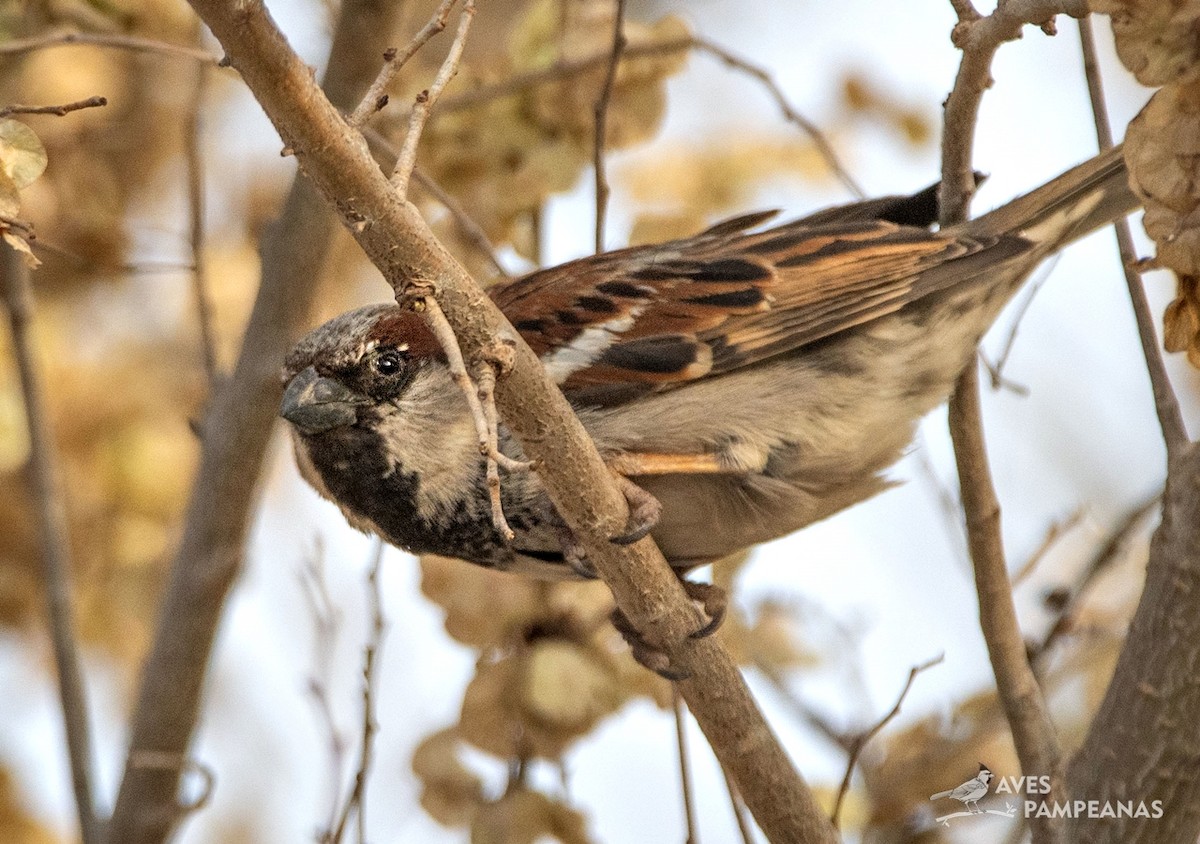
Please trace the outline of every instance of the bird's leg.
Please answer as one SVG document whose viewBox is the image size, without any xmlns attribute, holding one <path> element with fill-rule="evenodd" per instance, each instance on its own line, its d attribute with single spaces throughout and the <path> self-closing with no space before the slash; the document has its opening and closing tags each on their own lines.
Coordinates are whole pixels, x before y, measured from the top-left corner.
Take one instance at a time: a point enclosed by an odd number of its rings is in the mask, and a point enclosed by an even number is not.
<svg viewBox="0 0 1200 844">
<path fill-rule="evenodd" d="M 557 509 L 548 498 L 543 498 L 541 505 L 547 523 L 553 531 L 562 553 L 564 561 L 580 579 L 593 580 L 598 579 L 598 574 L 587 558 L 586 552 L 571 529 L 562 518 Z"/>
</svg>

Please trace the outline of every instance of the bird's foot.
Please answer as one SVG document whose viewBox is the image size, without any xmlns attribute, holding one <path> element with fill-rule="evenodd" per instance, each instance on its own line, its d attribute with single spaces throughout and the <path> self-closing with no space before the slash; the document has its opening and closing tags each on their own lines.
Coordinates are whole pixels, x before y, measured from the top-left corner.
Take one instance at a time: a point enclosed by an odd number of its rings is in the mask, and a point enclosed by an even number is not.
<svg viewBox="0 0 1200 844">
<path fill-rule="evenodd" d="M 632 655 L 638 663 L 668 680 L 675 681 L 687 679 L 688 673 L 671 665 L 668 653 L 648 642 L 620 608 L 615 608 L 610 617 L 613 625 L 630 646 Z M 709 636 L 719 628 L 724 619 L 727 607 L 727 596 L 723 589 L 715 585 L 687 580 L 680 576 L 680 581 L 689 599 L 698 604 L 707 620 L 702 626 L 689 634 L 689 638 L 697 639 Z"/>
<path fill-rule="evenodd" d="M 628 518 L 622 533 L 609 538 L 612 543 L 620 545 L 630 545 L 648 535 L 658 524 L 662 511 L 662 506 L 658 499 L 620 473 L 614 471 L 614 476 L 619 488 L 626 500 L 628 508 Z"/>
</svg>

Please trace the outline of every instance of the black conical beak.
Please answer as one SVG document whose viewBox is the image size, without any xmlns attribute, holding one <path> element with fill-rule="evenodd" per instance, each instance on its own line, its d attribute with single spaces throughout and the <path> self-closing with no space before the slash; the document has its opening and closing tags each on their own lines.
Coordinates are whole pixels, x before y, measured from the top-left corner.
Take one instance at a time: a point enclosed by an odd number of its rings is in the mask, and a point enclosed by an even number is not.
<svg viewBox="0 0 1200 844">
<path fill-rule="evenodd" d="M 333 379 L 320 376 L 314 368 L 310 366 L 294 376 L 285 388 L 279 414 L 304 434 L 315 435 L 357 422 L 357 406 L 364 402 L 364 398 Z"/>
</svg>

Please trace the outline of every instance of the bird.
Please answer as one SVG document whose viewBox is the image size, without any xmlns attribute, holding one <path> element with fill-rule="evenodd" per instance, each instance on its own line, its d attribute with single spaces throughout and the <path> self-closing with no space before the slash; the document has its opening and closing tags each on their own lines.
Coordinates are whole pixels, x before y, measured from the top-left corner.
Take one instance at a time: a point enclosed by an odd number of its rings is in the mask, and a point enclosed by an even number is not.
<svg viewBox="0 0 1200 844">
<path fill-rule="evenodd" d="M 993 772 L 981 763 L 978 774 L 973 778 L 953 789 L 936 793 L 930 796 L 931 801 L 947 798 L 955 799 L 963 803 L 971 812 L 978 812 L 977 801 L 988 793 L 990 781 L 993 777 Z"/>
<path fill-rule="evenodd" d="M 803 528 L 892 486 L 884 472 L 909 449 L 918 420 L 946 399 L 981 338 L 1020 285 L 1048 255 L 1139 207 L 1118 147 L 969 222 L 935 229 L 937 188 L 836 207 L 774 226 L 775 212 L 750 213 L 718 223 L 692 237 L 596 254 L 493 286 L 488 293 L 559 386 L 610 467 L 660 505 L 647 529 L 678 574 Z M 359 307 L 311 330 L 284 360 L 281 415 L 290 423 L 299 470 L 320 494 L 336 503 L 350 524 L 411 552 L 456 557 L 485 567 L 556 579 L 590 575 L 570 551 L 562 523 L 534 471 L 505 473 L 500 496 L 513 536 L 510 541 L 493 524 L 483 456 L 466 399 L 452 378 L 444 351 L 420 315 L 393 302 Z M 522 461 L 522 447 L 501 423 L 498 440 L 501 453 Z"/>
</svg>

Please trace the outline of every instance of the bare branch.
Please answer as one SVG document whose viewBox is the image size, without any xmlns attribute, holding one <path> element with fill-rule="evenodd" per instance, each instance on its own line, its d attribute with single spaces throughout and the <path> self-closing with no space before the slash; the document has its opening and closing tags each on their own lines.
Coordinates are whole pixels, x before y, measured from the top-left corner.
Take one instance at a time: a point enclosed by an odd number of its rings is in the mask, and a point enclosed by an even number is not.
<svg viewBox="0 0 1200 844">
<path fill-rule="evenodd" d="M 593 162 L 595 185 L 595 223 L 594 242 L 596 254 L 604 251 L 604 236 L 610 190 L 605 171 L 605 152 L 608 111 L 618 67 L 627 42 L 624 32 L 624 23 L 626 0 L 615 0 L 612 46 L 600 94 L 594 106 Z"/>
<path fill-rule="evenodd" d="M 304 172 L 334 205 L 348 229 L 404 302 L 412 280 L 436 279 L 438 300 L 468 361 L 486 360 L 497 336 L 515 338 L 513 371 L 497 383 L 497 403 L 507 426 L 529 457 L 541 461 L 540 479 L 550 499 L 616 597 L 619 607 L 649 642 L 690 678 L 679 685 L 697 722 L 736 783 L 760 826 L 774 842 L 806 841 L 833 844 L 834 831 L 757 708 L 733 660 L 715 637 L 693 638 L 701 619 L 672 571 L 649 538 L 621 548 L 608 541 L 627 524 L 628 506 L 598 452 L 563 396 L 545 374 L 536 355 L 524 344 L 496 307 L 432 235 L 415 206 L 399 198 L 358 134 L 318 92 L 307 67 L 292 51 L 261 5 L 231 7 L 222 0 L 191 0 L 279 131 L 285 144 L 295 149 Z"/>
<path fill-rule="evenodd" d="M 1031 647 L 1031 660 L 1035 669 L 1040 669 L 1053 647 L 1071 628 L 1080 605 L 1097 578 L 1112 565 L 1125 550 L 1132 534 L 1161 506 L 1163 493 L 1161 488 L 1140 502 L 1125 515 L 1110 532 L 1108 536 L 1061 601 L 1055 618 L 1041 642 Z"/>
<path fill-rule="evenodd" d="M 0 118 L 8 117 L 14 114 L 46 114 L 60 116 L 83 109 L 106 106 L 108 102 L 107 98 L 100 96 L 93 96 L 86 99 L 60 105 L 46 106 L 11 105 L 0 108 Z"/>
<path fill-rule="evenodd" d="M 341 785 L 347 742 L 335 719 L 330 693 L 330 682 L 333 669 L 334 649 L 339 635 L 340 615 L 329 594 L 325 578 L 323 544 L 318 536 L 313 553 L 304 562 L 298 574 L 298 578 L 313 620 L 313 669 L 308 681 L 307 690 L 313 701 L 320 724 L 325 729 L 329 759 L 329 782 L 332 794 L 329 805 L 329 816 L 319 837 L 326 840 L 337 822 L 341 793 Z"/>
<path fill-rule="evenodd" d="M 187 123 L 184 128 L 184 139 L 187 176 L 190 251 L 192 256 L 192 269 L 193 295 L 200 335 L 202 358 L 210 390 L 216 385 L 218 368 L 215 336 L 208 290 L 207 266 L 204 253 L 205 211 L 203 154 L 201 149 L 202 131 L 201 114 L 206 88 L 207 68 L 197 64 L 192 102 L 189 107 Z"/>
<path fill-rule="evenodd" d="M 981 629 L 986 642 L 998 690 L 1013 737 L 1022 772 L 1029 776 L 1050 776 L 1054 793 L 1061 793 L 1061 749 L 1041 691 L 1031 668 L 1016 613 L 1000 535 L 1000 510 L 987 461 L 979 401 L 978 371 L 973 362 L 961 374 L 950 401 L 949 417 L 978 596 Z M 1061 841 L 1061 825 L 1056 819 L 1034 814 L 1028 818 L 1034 843 Z M 1037 794 L 1027 799 L 1050 801 L 1050 794 Z"/>
<path fill-rule="evenodd" d="M 378 727 L 375 715 L 375 691 L 377 684 L 376 663 L 385 632 L 379 576 L 383 553 L 383 541 L 377 537 L 374 542 L 367 580 L 368 597 L 371 610 L 371 625 L 364 654 L 362 698 L 363 702 L 363 719 L 359 763 L 356 771 L 354 785 L 338 817 L 338 821 L 331 832 L 323 840 L 323 844 L 341 844 L 350 815 L 356 814 L 359 826 L 359 841 L 363 839 L 362 830 L 365 825 L 365 804 L 367 783 L 374 755 L 374 740 Z"/>
<path fill-rule="evenodd" d="M 621 60 L 669 54 L 691 50 L 707 54 L 734 70 L 749 76 L 763 86 L 779 108 L 784 118 L 807 134 L 831 171 L 854 196 L 864 199 L 865 193 L 841 163 L 832 146 L 817 126 L 791 105 L 784 93 L 766 69 L 736 55 L 708 38 L 690 36 L 649 44 L 626 46 L 622 52 Z M 549 66 L 530 71 L 444 99 L 439 109 L 441 114 L 472 107 L 501 97 L 513 95 L 535 87 L 585 73 L 605 65 L 612 55 L 611 49 L 575 60 L 559 62 Z"/>
<path fill-rule="evenodd" d="M 451 11 L 457 0 L 443 0 L 433 16 L 402 50 L 388 49 L 384 54 L 385 64 L 362 100 L 347 120 L 352 127 L 360 128 L 388 103 L 387 89 L 403 67 L 432 37 L 444 30 Z"/>
<path fill-rule="evenodd" d="M 85 689 L 76 639 L 71 582 L 71 563 L 66 506 L 50 417 L 46 404 L 43 381 L 34 354 L 30 331 L 33 314 L 33 298 L 28 269 L 22 256 L 6 244 L 0 247 L 0 293 L 8 312 L 14 354 L 19 372 L 30 446 L 29 473 L 36 514 L 48 615 L 58 677 L 60 702 L 64 723 L 77 815 L 84 844 L 100 844 L 101 829 L 95 814 L 92 749 Z"/>
<path fill-rule="evenodd" d="M 43 35 L 31 38 L 10 40 L 0 44 L 0 56 L 11 56 L 63 46 L 90 46 L 140 52 L 156 53 L 190 59 L 214 67 L 220 65 L 220 58 L 202 49 L 139 37 L 113 33 L 89 33 L 66 32 Z"/>
<path fill-rule="evenodd" d="M 510 276 L 497 258 L 495 247 L 491 242 L 482 226 L 470 214 L 459 201 L 419 166 L 415 166 L 412 173 L 412 180 L 444 207 L 451 216 L 463 236 L 494 269 L 500 279 L 506 279 Z M 398 157 L 398 151 L 388 138 L 379 131 L 370 126 L 365 126 L 362 130 L 364 136 L 372 146 L 376 148 L 379 154 L 390 160 L 391 164 L 385 167 L 393 166 Z"/>
<path fill-rule="evenodd" d="M 956 0 L 952 3 L 959 18 L 951 39 L 962 51 L 963 55 L 953 88 L 945 103 L 942 148 L 943 171 L 939 194 L 939 204 L 943 223 L 965 220 L 970 200 L 975 190 L 974 170 L 971 161 L 978 111 L 983 94 L 992 83 L 990 69 L 993 56 L 1002 43 L 1019 38 L 1026 23 L 1049 27 L 1057 14 L 1064 13 L 1078 18 L 1088 14 L 1086 0 L 1001 0 L 992 14 L 982 18 L 968 0 Z"/>
<path fill-rule="evenodd" d="M 1033 573 L 1057 543 L 1082 521 L 1086 509 L 1082 506 L 1077 508 L 1065 518 L 1052 522 L 1038 547 L 1022 565 L 1018 567 L 1012 578 L 1013 587 L 1018 586 Z"/>
<path fill-rule="evenodd" d="M 281 217 L 267 232 L 263 242 L 262 278 L 236 366 L 214 395 L 205 421 L 199 466 L 193 485 L 183 533 L 171 570 L 152 649 L 143 670 L 125 770 L 108 831 L 110 844 L 160 844 L 180 819 L 174 803 L 180 776 L 179 768 L 145 768 L 135 762 L 145 752 L 186 753 L 200 708 L 209 656 L 227 594 L 240 569 L 259 468 L 277 412 L 282 389 L 278 378 L 279 362 L 310 323 L 309 305 L 319 283 L 335 220 L 309 181 L 297 176 L 285 202 Z M 383 52 L 402 4 L 343 0 L 324 84 L 339 106 L 350 109 L 378 69 L 366 56 Z M 310 68 L 303 68 L 307 85 L 314 85 Z"/>
<path fill-rule="evenodd" d="M 1005 341 L 995 362 L 990 362 L 981 349 L 978 356 L 988 372 L 992 390 L 1008 389 L 1018 395 L 1024 396 L 1029 394 L 1028 388 L 1005 377 L 1003 371 L 1012 352 L 1020 326 L 1032 303 L 1050 276 L 1061 255 L 1056 253 L 1048 259 L 1039 271 L 1037 277 L 1028 282 L 1026 291 L 1018 304 Z"/>
<path fill-rule="evenodd" d="M 684 703 L 677 688 L 672 688 L 672 705 L 675 725 L 681 788 L 686 826 L 686 835 L 685 844 L 699 844 L 698 840 L 691 780 L 691 772 L 686 737 L 686 711 Z"/>
<path fill-rule="evenodd" d="M 430 112 L 445 87 L 457 72 L 466 40 L 475 12 L 474 0 L 464 0 L 459 20 L 458 30 L 446 57 L 430 87 L 417 96 L 415 104 L 409 115 L 408 130 L 392 173 L 392 181 L 401 197 L 406 197 L 408 184 L 416 162 L 417 148 Z"/>
<path fill-rule="evenodd" d="M 493 392 L 497 373 L 488 362 L 482 362 L 477 381 L 473 381 L 467 370 L 458 339 L 434 295 L 426 295 L 413 300 L 413 307 L 424 314 L 426 322 L 447 356 L 447 364 L 452 378 L 462 391 L 468 403 L 479 440 L 480 453 L 486 456 L 486 476 L 492 507 L 493 524 L 508 542 L 515 536 L 503 513 L 498 467 L 502 466 L 509 471 L 527 471 L 532 464 L 515 460 L 501 453 L 498 446 L 498 429 Z"/>
<path fill-rule="evenodd" d="M 1114 227 L 1127 286 L 1150 381 L 1158 419 L 1169 459 L 1178 454 L 1190 443 L 1178 401 L 1167 374 L 1150 307 L 1140 278 L 1136 270 L 1138 263 L 1128 219 L 1122 217 L 1114 223 Z M 1097 61 L 1094 40 L 1089 20 L 1078 21 L 1085 70 L 1100 150 L 1105 151 L 1113 147 L 1114 142 Z"/>
<path fill-rule="evenodd" d="M 482 227 L 467 211 L 459 201 L 419 167 L 414 167 L 411 179 L 447 210 L 466 239 L 492 267 L 500 280 L 511 277 L 496 256 L 495 248 Z"/>
<path fill-rule="evenodd" d="M 944 653 L 911 668 L 906 682 L 899 695 L 892 709 L 871 727 L 853 738 L 842 782 L 839 788 L 831 816 L 835 828 L 840 828 L 840 815 L 844 800 L 849 790 L 853 773 L 864 747 L 898 715 L 905 700 L 917 676 L 924 671 L 944 661 Z"/>
<path fill-rule="evenodd" d="M 1000 511 L 987 461 L 980 410 L 978 372 L 973 358 L 960 376 L 949 404 L 949 423 L 959 475 L 961 495 L 980 608 L 980 626 L 986 642 L 999 693 L 1025 776 L 1051 776 L 1051 791 L 1061 793 L 1061 751 L 1041 691 L 1028 660 L 1014 606 L 1000 532 Z M 971 157 L 980 102 L 991 82 L 990 65 L 1000 44 L 1019 37 L 1025 23 L 1035 23 L 1051 34 L 1055 15 L 1064 12 L 1081 16 L 1087 13 L 1085 0 L 1000 0 L 992 14 L 982 18 L 968 0 L 961 0 L 953 4 L 959 19 L 951 39 L 963 51 L 960 67 L 945 106 L 942 148 L 942 178 L 939 192 L 940 222 L 943 226 L 965 221 L 976 184 Z M 1052 844 L 1062 841 L 1061 819 L 1034 814 L 1029 820 L 1033 844 Z M 1034 800 L 1051 801 L 1051 794 L 1038 794 Z"/>
</svg>

